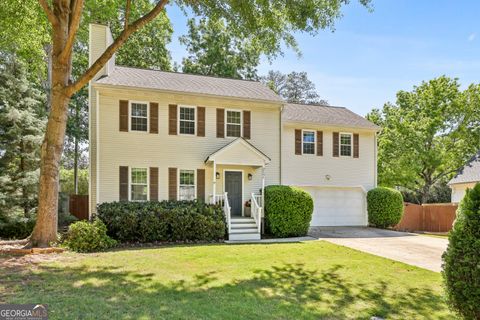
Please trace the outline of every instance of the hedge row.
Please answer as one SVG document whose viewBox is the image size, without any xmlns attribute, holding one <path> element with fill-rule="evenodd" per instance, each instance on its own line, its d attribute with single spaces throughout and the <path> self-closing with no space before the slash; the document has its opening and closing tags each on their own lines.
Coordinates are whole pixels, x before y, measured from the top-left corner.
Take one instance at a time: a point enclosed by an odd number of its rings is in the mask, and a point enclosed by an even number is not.
<svg viewBox="0 0 480 320">
<path fill-rule="evenodd" d="M 220 206 L 194 201 L 152 201 L 148 202 L 120 202 L 102 203 L 97 207 L 97 217 L 105 223 L 109 236 L 122 242 L 143 242 L 166 241 L 182 241 L 191 240 L 204 241 L 219 240 L 225 238 L 226 226 L 223 212 Z"/>
</svg>

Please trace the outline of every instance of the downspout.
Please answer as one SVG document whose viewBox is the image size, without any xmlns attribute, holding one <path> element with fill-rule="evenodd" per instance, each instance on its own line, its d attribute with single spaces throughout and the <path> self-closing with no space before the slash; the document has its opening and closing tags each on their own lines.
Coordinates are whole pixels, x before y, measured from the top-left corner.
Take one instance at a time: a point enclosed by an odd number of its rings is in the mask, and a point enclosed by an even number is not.
<svg viewBox="0 0 480 320">
<path fill-rule="evenodd" d="M 279 183 L 281 186 L 283 182 L 282 179 L 283 175 L 282 164 L 282 148 L 283 134 L 283 130 L 282 115 L 284 108 L 284 106 L 286 105 L 282 104 L 280 109 L 279 118 Z"/>
<path fill-rule="evenodd" d="M 378 151 L 377 140 L 378 132 L 375 132 L 374 141 L 374 187 L 377 187 L 378 180 L 377 176 L 378 166 L 377 160 L 378 162 Z"/>
</svg>

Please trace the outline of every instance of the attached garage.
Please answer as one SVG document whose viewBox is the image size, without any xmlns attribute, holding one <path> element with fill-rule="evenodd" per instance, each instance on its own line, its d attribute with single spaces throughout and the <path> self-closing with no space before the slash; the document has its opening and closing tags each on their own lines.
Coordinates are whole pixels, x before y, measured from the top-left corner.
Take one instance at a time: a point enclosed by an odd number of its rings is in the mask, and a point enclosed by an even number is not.
<svg viewBox="0 0 480 320">
<path fill-rule="evenodd" d="M 311 226 L 363 226 L 367 225 L 366 197 L 364 191 L 360 188 L 310 187 L 300 187 L 312 195 L 314 202 L 314 211 L 312 217 Z"/>
</svg>

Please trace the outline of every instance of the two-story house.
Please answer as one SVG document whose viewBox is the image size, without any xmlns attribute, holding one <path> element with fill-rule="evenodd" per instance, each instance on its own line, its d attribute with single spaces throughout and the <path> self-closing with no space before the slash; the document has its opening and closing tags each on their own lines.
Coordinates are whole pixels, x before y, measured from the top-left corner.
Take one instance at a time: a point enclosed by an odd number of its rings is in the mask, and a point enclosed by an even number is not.
<svg viewBox="0 0 480 320">
<path fill-rule="evenodd" d="M 115 66 L 115 56 L 89 84 L 90 184 L 90 214 L 94 213 L 99 203 L 114 201 L 177 200 L 197 200 L 220 203 L 224 206 L 231 239 L 259 239 L 264 185 L 285 184 L 302 187 L 316 199 L 312 226 L 345 225 L 367 225 L 365 191 L 376 185 L 376 134 L 378 127 L 344 108 L 286 104 L 275 92 L 259 82 Z M 102 53 L 112 41 L 109 27 L 92 23 L 90 27 L 90 64 Z M 250 217 L 246 217 L 246 201 L 251 202 Z"/>
</svg>

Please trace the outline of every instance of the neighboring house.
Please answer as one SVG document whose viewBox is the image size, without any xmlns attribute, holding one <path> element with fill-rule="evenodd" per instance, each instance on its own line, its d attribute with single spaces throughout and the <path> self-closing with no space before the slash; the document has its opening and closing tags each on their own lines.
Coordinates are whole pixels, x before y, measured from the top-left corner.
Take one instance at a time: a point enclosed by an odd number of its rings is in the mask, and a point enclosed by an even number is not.
<svg viewBox="0 0 480 320">
<path fill-rule="evenodd" d="M 474 155 L 460 171 L 456 174 L 454 178 L 449 181 L 448 184 L 452 191 L 451 198 L 451 203 L 459 203 L 463 198 L 467 189 L 473 188 L 476 184 L 480 182 L 480 150 L 476 155 Z"/>
<path fill-rule="evenodd" d="M 90 213 L 94 213 L 98 203 L 114 201 L 177 200 L 198 200 L 219 203 L 224 206 L 229 226 L 230 239 L 258 239 L 260 235 L 264 186 L 275 184 L 295 185 L 306 190 L 315 198 L 315 210 L 311 226 L 352 225 L 367 225 L 365 191 L 376 186 L 376 133 L 380 128 L 344 108 L 287 104 L 269 88 L 258 82 L 115 66 L 115 56 L 89 84 L 90 182 Z M 90 64 L 103 53 L 112 40 L 109 27 L 92 23 L 90 27 Z M 251 218 L 245 217 L 245 203 L 252 199 Z"/>
</svg>

